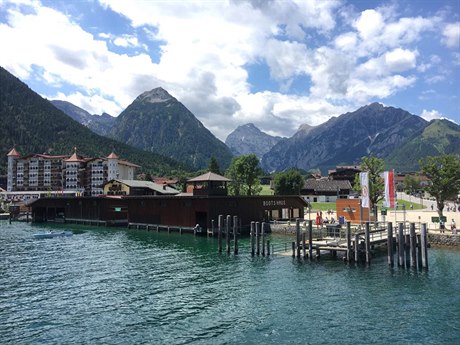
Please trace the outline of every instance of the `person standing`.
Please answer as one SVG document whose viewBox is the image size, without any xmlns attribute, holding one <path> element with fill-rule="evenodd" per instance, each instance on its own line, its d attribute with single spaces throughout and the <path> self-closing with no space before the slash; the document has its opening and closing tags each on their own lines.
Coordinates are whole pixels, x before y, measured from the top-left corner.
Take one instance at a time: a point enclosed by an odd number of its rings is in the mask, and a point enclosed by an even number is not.
<svg viewBox="0 0 460 345">
<path fill-rule="evenodd" d="M 443 221 L 444 220 L 440 220 L 440 233 L 444 233 L 445 231 L 445 225 Z"/>
<path fill-rule="evenodd" d="M 452 218 L 451 227 L 452 234 L 456 234 L 457 233 L 455 220 L 453 219 Z"/>
</svg>

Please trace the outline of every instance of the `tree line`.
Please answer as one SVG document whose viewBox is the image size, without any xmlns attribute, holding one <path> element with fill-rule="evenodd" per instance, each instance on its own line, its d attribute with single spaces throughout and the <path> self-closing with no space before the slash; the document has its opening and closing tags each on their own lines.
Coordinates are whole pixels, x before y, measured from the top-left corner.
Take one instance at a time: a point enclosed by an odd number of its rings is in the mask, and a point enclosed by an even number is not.
<svg viewBox="0 0 460 345">
<path fill-rule="evenodd" d="M 419 161 L 420 173 L 428 177 L 429 182 L 423 189 L 436 199 L 438 212 L 441 217 L 447 200 L 458 200 L 460 192 L 460 158 L 455 155 L 441 155 L 439 156 L 428 156 Z M 260 167 L 259 160 L 254 153 L 233 158 L 229 167 L 224 173 L 226 177 L 232 180 L 229 184 L 229 195 L 259 195 L 262 189 L 260 179 L 264 173 Z M 369 156 L 362 158 L 360 164 L 361 170 L 369 172 L 369 195 L 371 207 L 378 204 L 384 198 L 384 181 L 382 175 L 385 168 L 385 161 L 380 158 Z M 304 176 L 295 168 L 290 170 L 273 174 L 273 187 L 275 195 L 299 195 L 304 183 Z M 404 187 L 407 192 L 421 191 L 420 180 L 416 177 L 408 175 L 404 182 Z M 207 170 L 222 175 L 217 160 L 212 156 Z M 354 184 L 354 190 L 360 191 L 359 175 L 357 173 Z"/>
</svg>

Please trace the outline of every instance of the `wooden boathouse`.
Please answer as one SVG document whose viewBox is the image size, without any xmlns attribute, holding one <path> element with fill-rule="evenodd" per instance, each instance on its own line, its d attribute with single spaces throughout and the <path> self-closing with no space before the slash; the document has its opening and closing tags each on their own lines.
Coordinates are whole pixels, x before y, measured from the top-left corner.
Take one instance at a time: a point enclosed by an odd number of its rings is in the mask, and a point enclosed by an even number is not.
<svg viewBox="0 0 460 345">
<path fill-rule="evenodd" d="M 297 196 L 154 196 L 134 196 L 112 197 L 104 196 L 102 197 L 61 197 L 41 198 L 30 204 L 33 222 L 63 222 L 100 223 L 106 225 L 128 225 L 129 223 L 179 227 L 194 227 L 198 224 L 205 229 L 210 228 L 213 220 L 217 221 L 219 214 L 225 214 L 238 215 L 243 227 L 249 227 L 251 221 L 266 221 L 277 220 L 285 218 L 304 218 L 305 201 Z"/>
<path fill-rule="evenodd" d="M 227 196 L 227 184 L 230 180 L 222 176 L 210 172 L 189 180 L 188 192 L 177 195 L 135 195 L 84 197 L 59 197 L 41 198 L 30 204 L 33 222 L 70 222 L 93 223 L 109 225 L 130 225 L 128 224 L 192 228 L 197 225 L 204 230 L 212 227 L 212 221 L 217 221 L 219 215 L 234 215 L 238 216 L 243 231 L 249 232 L 251 221 L 269 222 L 273 220 L 303 218 L 307 203 L 299 196 Z"/>
</svg>

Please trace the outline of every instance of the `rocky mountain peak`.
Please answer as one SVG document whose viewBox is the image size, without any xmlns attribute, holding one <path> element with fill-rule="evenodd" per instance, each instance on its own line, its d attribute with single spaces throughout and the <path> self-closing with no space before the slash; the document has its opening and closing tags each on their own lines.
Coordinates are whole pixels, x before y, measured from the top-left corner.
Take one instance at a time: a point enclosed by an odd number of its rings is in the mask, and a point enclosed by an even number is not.
<svg viewBox="0 0 460 345">
<path fill-rule="evenodd" d="M 168 92 L 161 87 L 157 87 L 157 88 L 145 92 L 138 96 L 137 100 L 142 102 L 153 103 L 159 103 L 168 101 L 174 99 Z"/>
<path fill-rule="evenodd" d="M 260 158 L 283 138 L 271 136 L 263 132 L 251 123 L 243 125 L 236 128 L 233 132 L 229 134 L 224 143 L 229 147 L 233 154 L 238 155 L 249 154 L 253 153 Z"/>
</svg>

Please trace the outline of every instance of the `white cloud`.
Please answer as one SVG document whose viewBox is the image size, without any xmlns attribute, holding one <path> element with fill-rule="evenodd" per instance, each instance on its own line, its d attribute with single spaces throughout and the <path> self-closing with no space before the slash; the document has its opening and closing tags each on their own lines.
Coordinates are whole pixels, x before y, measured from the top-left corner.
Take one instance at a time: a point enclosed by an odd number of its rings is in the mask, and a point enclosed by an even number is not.
<svg viewBox="0 0 460 345">
<path fill-rule="evenodd" d="M 354 25 L 363 41 L 371 40 L 375 37 L 380 35 L 383 30 L 385 25 L 384 20 L 382 16 L 378 11 L 372 9 L 370 10 L 366 10 L 362 12 L 359 18 L 355 21 Z"/>
<path fill-rule="evenodd" d="M 443 35 L 443 42 L 447 47 L 456 49 L 460 49 L 460 22 L 455 22 L 457 23 L 451 23 L 446 25 L 442 33 Z"/>
<path fill-rule="evenodd" d="M 432 110 L 430 111 L 423 109 L 422 113 L 420 116 L 427 121 L 431 121 L 431 120 L 444 118 L 443 115 L 436 110 Z"/>
<path fill-rule="evenodd" d="M 27 2 L 21 7 L 11 5 L 5 13 L 8 22 L 0 23 L 0 45 L 5 48 L 0 55 L 0 64 L 25 81 L 35 79 L 57 88 L 55 92 L 49 91 L 46 97 L 67 100 L 93 113 L 107 112 L 116 116 L 141 93 L 158 86 L 163 87 L 185 105 L 215 134 L 222 139 L 238 125 L 252 122 L 265 131 L 285 136 L 292 135 L 301 123 L 317 124 L 346 111 L 353 110 L 374 98 L 385 99 L 415 85 L 419 78 L 415 73 L 430 71 L 438 76 L 447 75 L 436 70 L 442 59 L 437 55 L 426 56 L 418 44 L 424 33 L 438 34 L 434 29 L 443 27 L 441 17 L 398 17 L 398 11 L 392 7 L 369 9 L 357 14 L 352 12 L 344 1 L 238 1 L 142 1 L 100 0 L 104 7 L 124 16 L 130 24 L 123 33 L 119 27 L 113 33 L 106 27 L 88 30 L 79 25 L 77 19 L 36 2 Z M 267 64 L 272 81 L 277 82 L 280 92 L 269 91 L 252 93 L 247 65 Z M 450 24 L 444 26 L 444 43 L 450 47 L 458 40 L 458 32 Z M 147 47 L 156 47 L 158 55 L 153 60 Z M 302 96 L 287 94 L 294 85 Z M 423 80 L 436 81 L 436 77 L 423 75 Z M 140 41 L 147 32 L 150 42 Z M 454 64 L 460 56 L 454 52 Z M 348 26 L 338 26 L 347 20 Z"/>
</svg>

